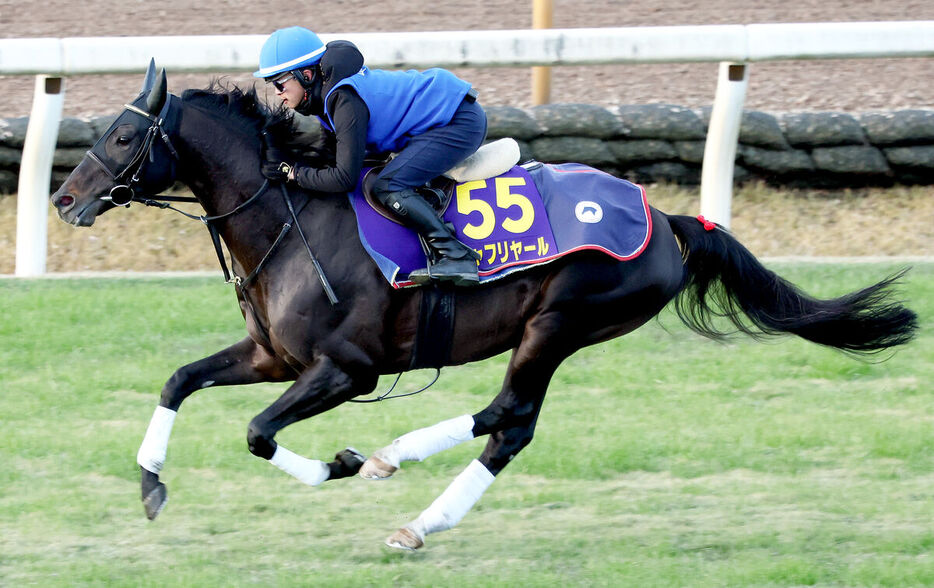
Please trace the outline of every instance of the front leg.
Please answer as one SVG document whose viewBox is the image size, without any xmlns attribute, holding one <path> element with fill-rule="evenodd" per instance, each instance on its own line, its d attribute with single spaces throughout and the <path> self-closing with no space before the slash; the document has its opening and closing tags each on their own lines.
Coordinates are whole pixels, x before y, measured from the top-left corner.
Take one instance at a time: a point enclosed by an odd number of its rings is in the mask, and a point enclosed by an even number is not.
<svg viewBox="0 0 934 588">
<path fill-rule="evenodd" d="M 364 460 L 363 456 L 350 448 L 337 454 L 335 461 L 329 464 L 300 456 L 277 444 L 274 438 L 278 431 L 293 423 L 321 413 L 335 407 L 353 397 L 371 392 L 376 387 L 377 375 L 366 369 L 344 369 L 327 356 L 319 356 L 284 394 L 265 410 L 251 421 L 248 430 L 248 442 L 250 453 L 268 460 L 277 467 L 306 484 L 314 486 L 327 480 L 356 474 Z"/>
<path fill-rule="evenodd" d="M 177 412 L 182 402 L 195 391 L 208 387 L 246 384 L 294 379 L 296 374 L 289 366 L 247 337 L 236 344 L 208 357 L 179 368 L 163 387 L 159 404 L 156 408 L 137 456 L 137 461 L 141 468 L 141 490 L 146 516 L 152 521 L 161 511 L 167 502 L 166 486 L 158 479 L 166 457 L 168 441 Z"/>
</svg>

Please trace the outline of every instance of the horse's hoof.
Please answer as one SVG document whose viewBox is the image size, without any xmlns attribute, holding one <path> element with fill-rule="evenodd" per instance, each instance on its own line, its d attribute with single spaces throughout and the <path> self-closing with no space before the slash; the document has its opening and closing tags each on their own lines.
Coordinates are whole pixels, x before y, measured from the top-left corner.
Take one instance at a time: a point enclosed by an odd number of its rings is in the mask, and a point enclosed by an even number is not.
<svg viewBox="0 0 934 588">
<path fill-rule="evenodd" d="M 399 469 L 391 465 L 372 455 L 362 466 L 359 471 L 359 475 L 365 479 L 376 480 L 389 478 Z"/>
<path fill-rule="evenodd" d="M 352 447 L 349 447 L 335 455 L 335 461 L 329 463 L 328 466 L 330 470 L 329 479 L 338 479 L 343 478 L 357 474 L 367 458 Z"/>
<path fill-rule="evenodd" d="M 386 540 L 385 544 L 391 548 L 409 551 L 414 551 L 420 548 L 424 545 L 424 540 L 420 535 L 408 527 L 403 527 L 398 530 Z"/>
<path fill-rule="evenodd" d="M 346 468 L 351 470 L 355 473 L 361 468 L 366 459 L 364 455 L 352 447 L 348 447 L 335 455 L 335 459 L 343 464 Z"/>
<path fill-rule="evenodd" d="M 168 501 L 166 487 L 163 483 L 159 482 L 156 487 L 151 490 L 147 496 L 143 499 L 143 503 L 147 518 L 153 521 L 163 509 Z"/>
</svg>

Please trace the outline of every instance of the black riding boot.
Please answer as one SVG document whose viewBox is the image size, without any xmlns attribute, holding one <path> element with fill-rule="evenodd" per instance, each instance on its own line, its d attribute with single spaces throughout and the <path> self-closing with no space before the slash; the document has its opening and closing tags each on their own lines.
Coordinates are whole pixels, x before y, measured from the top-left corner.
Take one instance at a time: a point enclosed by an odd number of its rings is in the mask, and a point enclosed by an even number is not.
<svg viewBox="0 0 934 588">
<path fill-rule="evenodd" d="M 409 279 L 418 284 L 426 283 L 432 279 L 451 282 L 457 286 L 476 285 L 479 280 L 477 266 L 478 254 L 473 250 L 456 239 L 452 229 L 441 220 L 433 207 L 412 188 L 387 194 L 382 198 L 383 202 L 398 215 L 403 224 L 419 233 L 423 237 L 432 253 L 428 268 L 414 271 L 409 274 Z"/>
</svg>

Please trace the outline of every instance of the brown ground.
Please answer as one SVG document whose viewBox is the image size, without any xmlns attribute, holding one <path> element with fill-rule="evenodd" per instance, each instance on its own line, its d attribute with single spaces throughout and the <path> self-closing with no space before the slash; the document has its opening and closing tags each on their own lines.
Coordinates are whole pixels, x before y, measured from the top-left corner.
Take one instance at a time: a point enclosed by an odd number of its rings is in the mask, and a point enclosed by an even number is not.
<svg viewBox="0 0 934 588">
<path fill-rule="evenodd" d="M 186 0 L 153 1 L 133 0 L 46 0 L 38 4 L 0 0 L 0 22 L 7 37 L 76 36 L 262 34 L 297 23 L 324 33 L 390 31 L 501 29 L 530 28 L 532 3 L 501 0 L 380 0 L 320 0 L 315 2 L 236 0 L 193 2 Z M 934 59 L 912 59 L 765 63 L 752 65 L 747 107 L 767 111 L 808 110 L 858 111 L 912 107 L 934 108 Z M 554 28 L 888 20 L 934 20 L 934 3 L 929 0 L 783 0 L 694 0 L 670 1 L 554 0 Z M 553 102 L 580 102 L 606 105 L 665 102 L 688 106 L 703 106 L 711 104 L 716 82 L 716 64 L 669 64 L 661 65 L 569 67 L 555 68 Z M 139 89 L 139 76 L 83 76 L 66 81 L 65 116 L 112 113 Z M 524 106 L 530 105 L 530 75 L 527 69 L 500 68 L 457 71 L 480 89 L 484 104 Z M 31 106 L 33 83 L 32 77 L 0 77 L 0 117 L 27 116 Z M 205 86 L 211 75 L 173 75 L 170 71 L 170 91 Z M 233 78 L 251 84 L 249 74 Z"/>
<path fill-rule="evenodd" d="M 403 1 L 323 0 L 308 2 L 225 0 L 192 3 L 187 0 L 152 1 L 144 0 L 47 0 L 39 5 L 0 0 L 0 24 L 8 37 L 71 36 L 261 34 L 300 23 L 323 33 L 433 30 L 518 29 L 531 27 L 531 1 L 477 0 Z M 780 194 L 754 186 L 736 193 L 733 230 L 757 255 L 865 256 L 870 255 L 934 255 L 934 188 L 825 194 L 818 192 Z M 934 108 L 934 59 L 854 60 L 753 64 L 746 107 L 768 111 L 811 110 L 864 111 L 877 109 Z M 554 0 L 554 28 L 886 20 L 934 20 L 934 3 L 929 0 L 746 0 L 620 1 Z M 216 269 L 217 263 L 204 228 L 170 213 L 136 208 L 104 215 L 93 230 L 74 230 L 51 218 L 49 240 L 49 271 L 105 270 Z M 671 64 L 663 65 L 570 67 L 554 68 L 553 102 L 580 102 L 605 105 L 664 102 L 694 107 L 711 105 L 716 83 L 717 64 Z M 86 76 L 66 80 L 65 116 L 113 113 L 138 91 L 141 76 Z M 530 106 L 529 69 L 465 69 L 456 72 L 479 88 L 483 104 Z M 0 117 L 26 116 L 31 108 L 33 78 L 0 76 Z M 696 214 L 698 192 L 649 187 L 650 201 L 666 212 Z M 0 205 L 0 273 L 12 273 L 15 230 L 15 207 Z M 206 86 L 212 75 L 169 75 L 170 91 Z M 233 80 L 253 83 L 247 71 Z"/>
</svg>

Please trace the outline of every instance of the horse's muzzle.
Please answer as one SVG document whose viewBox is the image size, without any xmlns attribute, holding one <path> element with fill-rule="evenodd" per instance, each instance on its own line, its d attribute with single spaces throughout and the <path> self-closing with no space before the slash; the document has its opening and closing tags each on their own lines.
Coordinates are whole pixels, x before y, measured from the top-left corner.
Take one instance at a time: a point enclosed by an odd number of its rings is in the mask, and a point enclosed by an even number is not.
<svg viewBox="0 0 934 588">
<path fill-rule="evenodd" d="M 73 195 L 67 193 L 53 196 L 52 203 L 60 214 L 67 212 L 74 207 L 76 199 Z"/>
<path fill-rule="evenodd" d="M 77 196 L 69 192 L 64 192 L 60 193 L 56 192 L 51 198 L 52 205 L 55 207 L 59 217 L 62 221 L 75 226 L 89 226 L 93 225 L 95 218 L 108 203 L 98 199 L 92 200 L 80 206 Z"/>
</svg>

